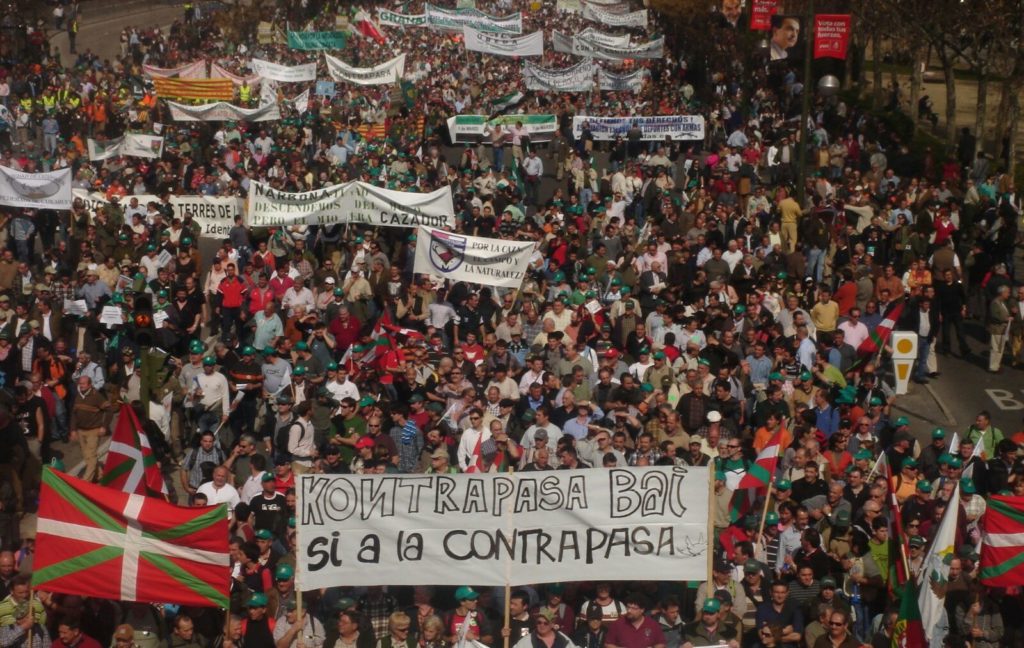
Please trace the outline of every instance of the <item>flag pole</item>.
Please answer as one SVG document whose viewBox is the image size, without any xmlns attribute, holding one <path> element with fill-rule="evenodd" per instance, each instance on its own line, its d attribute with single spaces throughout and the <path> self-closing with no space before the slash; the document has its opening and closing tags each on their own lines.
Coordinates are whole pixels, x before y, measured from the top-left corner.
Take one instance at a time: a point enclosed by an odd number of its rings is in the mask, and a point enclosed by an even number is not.
<svg viewBox="0 0 1024 648">
<path fill-rule="evenodd" d="M 34 592 L 34 589 L 30 583 L 28 602 L 29 600 L 28 612 L 31 621 L 33 621 L 27 631 L 26 643 L 25 644 L 26 648 L 32 648 L 33 641 L 34 619 L 34 612 L 32 608 Z"/>
<path fill-rule="evenodd" d="M 510 597 L 511 593 L 510 576 L 510 563 L 506 563 L 506 576 L 504 586 L 504 629 L 510 630 Z M 506 515 L 507 525 L 511 524 L 512 504 L 511 498 L 509 499 L 506 509 Z M 510 634 L 507 636 L 503 636 L 503 648 L 510 648 Z M 514 470 L 511 464 L 507 467 L 507 473 L 512 474 Z M 504 452 L 508 454 L 507 446 Z"/>
<path fill-rule="evenodd" d="M 708 463 L 708 512 L 707 535 L 707 582 L 710 586 L 713 576 L 714 550 L 715 541 L 714 534 L 715 506 L 715 482 L 714 478 L 715 470 L 714 461 Z"/>
<path fill-rule="evenodd" d="M 774 475 L 771 475 L 768 486 L 763 509 L 757 536 L 758 539 L 762 538 L 767 514 L 773 491 Z"/>
<path fill-rule="evenodd" d="M 295 526 L 296 556 L 294 572 L 294 581 L 293 586 L 296 599 L 296 607 L 297 621 L 300 625 L 300 630 L 297 639 L 297 648 L 303 648 L 302 636 L 305 629 L 305 621 L 303 617 L 303 602 L 302 591 L 299 586 L 299 580 L 301 561 L 299 558 L 301 546 L 298 535 L 300 526 L 299 521 L 302 510 L 301 504 L 301 500 L 297 498 L 296 509 L 296 522 Z M 299 488 L 296 492 L 298 498 L 303 489 Z"/>
</svg>

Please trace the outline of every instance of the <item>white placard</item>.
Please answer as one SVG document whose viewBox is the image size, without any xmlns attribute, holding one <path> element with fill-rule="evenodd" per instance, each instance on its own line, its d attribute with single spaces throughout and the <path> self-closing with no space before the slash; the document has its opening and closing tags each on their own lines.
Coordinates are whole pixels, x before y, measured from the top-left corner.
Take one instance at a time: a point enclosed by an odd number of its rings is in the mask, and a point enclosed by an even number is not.
<svg viewBox="0 0 1024 648">
<path fill-rule="evenodd" d="M 242 108 L 226 102 L 217 102 L 196 106 L 191 106 L 169 101 L 167 102 L 173 121 L 202 121 L 206 122 L 219 121 L 248 121 L 255 122 L 280 120 L 280 108 L 275 104 L 267 104 L 250 109 Z"/>
<path fill-rule="evenodd" d="M 592 59 L 585 59 L 572 67 L 561 69 L 551 69 L 539 67 L 528 61 L 524 62 L 522 74 L 526 89 L 538 91 L 569 92 L 586 92 L 592 90 L 594 83 L 594 77 L 597 67 Z"/>
<path fill-rule="evenodd" d="M 311 82 L 316 80 L 316 62 L 293 66 L 287 66 L 260 59 L 253 58 L 250 62 L 249 66 L 256 74 L 263 78 L 286 83 L 299 82 Z"/>
<path fill-rule="evenodd" d="M 108 305 L 103 307 L 99 319 L 100 323 L 105 325 L 109 328 L 113 328 L 113 326 L 124 324 L 123 313 L 120 307 Z"/>
<path fill-rule="evenodd" d="M 694 141 L 705 139 L 705 127 L 703 115 L 691 115 L 637 116 L 605 117 L 578 115 L 573 117 L 573 138 L 579 139 L 584 122 L 589 123 L 590 131 L 594 139 L 600 141 L 614 140 L 617 135 L 625 136 L 635 123 L 641 129 L 643 141 L 662 141 L 667 137 L 676 140 Z"/>
<path fill-rule="evenodd" d="M 90 161 L 99 161 L 120 156 L 126 156 L 146 158 L 161 158 L 165 139 L 161 136 L 127 133 L 124 136 L 106 141 L 98 141 L 91 138 L 87 140 L 87 145 Z"/>
<path fill-rule="evenodd" d="M 490 55 L 515 57 L 538 56 L 543 56 L 543 31 L 538 31 L 534 33 L 520 36 L 497 32 L 486 32 L 477 30 L 465 25 L 463 31 L 465 46 L 467 50 L 485 53 Z"/>
<path fill-rule="evenodd" d="M 15 207 L 60 210 L 70 210 L 72 205 L 72 172 L 70 168 L 41 173 L 27 173 L 0 165 L 0 204 Z"/>
<path fill-rule="evenodd" d="M 629 59 L 659 59 L 663 57 L 664 43 L 664 37 L 634 45 L 616 46 L 605 44 L 596 40 L 591 40 L 584 36 L 568 36 L 558 32 L 553 32 L 552 39 L 553 48 L 558 52 L 599 59 L 621 61 Z"/>
<path fill-rule="evenodd" d="M 630 92 L 637 93 L 641 91 L 645 80 L 647 79 L 649 73 L 646 69 L 642 68 L 631 73 L 623 74 L 617 74 L 601 69 L 598 72 L 598 81 L 599 89 L 603 92 Z"/>
<path fill-rule="evenodd" d="M 162 329 L 164 327 L 164 323 L 168 320 L 169 316 L 165 311 L 161 310 L 157 310 L 153 312 L 153 320 L 154 328 L 158 329 Z"/>
<path fill-rule="evenodd" d="M 582 15 L 586 19 L 596 21 L 610 26 L 621 27 L 631 27 L 646 28 L 648 23 L 648 16 L 646 10 L 640 10 L 628 13 L 624 13 L 618 14 L 596 8 L 589 3 L 584 3 Z"/>
<path fill-rule="evenodd" d="M 526 276 L 530 259 L 536 246 L 533 241 L 517 241 L 467 236 L 428 227 L 420 227 L 417 235 L 414 272 L 421 273 L 453 280 L 502 287 L 519 288 Z"/>
<path fill-rule="evenodd" d="M 405 60 L 406 56 L 402 54 L 384 63 L 368 68 L 361 68 L 353 67 L 338 59 L 325 53 L 328 70 L 332 78 L 336 81 L 341 81 L 358 85 L 386 85 L 398 82 L 404 73 Z"/>
<path fill-rule="evenodd" d="M 250 185 L 248 212 L 249 227 L 266 227 L 299 224 L 331 225 L 335 224 L 356 223 L 372 226 L 413 227 L 421 225 L 454 228 L 455 216 L 450 187 L 445 186 L 431 193 L 404 192 L 384 189 L 362 182 L 353 182 L 335 185 L 312 191 L 295 193 L 278 191 L 268 185 L 254 181 Z"/>
<path fill-rule="evenodd" d="M 82 316 L 86 316 L 88 312 L 87 302 L 83 299 L 77 300 L 71 300 L 65 299 L 63 303 L 63 311 L 65 315 Z"/>
<path fill-rule="evenodd" d="M 297 478 L 297 589 L 301 591 L 337 586 L 398 585 L 461 585 L 498 586 L 601 579 L 637 581 L 704 580 L 707 566 L 708 478 L 707 467 L 648 467 L 495 474 L 409 475 L 302 475 Z"/>
<path fill-rule="evenodd" d="M 144 74 L 152 78 L 166 78 L 203 79 L 207 78 L 206 61 L 201 59 L 188 64 L 174 68 L 160 68 L 146 64 L 142 66 Z"/>
</svg>

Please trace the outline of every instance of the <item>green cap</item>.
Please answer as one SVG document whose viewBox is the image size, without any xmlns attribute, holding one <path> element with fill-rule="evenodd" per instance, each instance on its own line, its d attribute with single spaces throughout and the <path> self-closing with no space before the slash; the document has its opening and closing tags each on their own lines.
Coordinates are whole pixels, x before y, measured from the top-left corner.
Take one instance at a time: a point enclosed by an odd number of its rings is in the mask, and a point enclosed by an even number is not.
<svg viewBox="0 0 1024 648">
<path fill-rule="evenodd" d="M 212 366 L 216 365 L 216 358 L 213 356 L 205 356 L 202 361 L 203 366 Z"/>
<path fill-rule="evenodd" d="M 294 349 L 298 351 L 308 351 L 309 349 L 308 344 L 304 341 L 299 341 L 294 345 Z"/>
<path fill-rule="evenodd" d="M 761 566 L 756 560 L 752 559 L 748 559 L 743 566 L 743 570 L 744 574 L 755 574 L 761 572 Z"/>
<path fill-rule="evenodd" d="M 277 353 L 275 348 L 271 346 L 265 346 L 262 351 L 262 355 L 269 356 L 275 355 Z"/>
<path fill-rule="evenodd" d="M 776 487 L 778 491 L 792 490 L 792 484 L 790 480 L 784 479 L 776 482 Z"/>
<path fill-rule="evenodd" d="M 932 493 L 932 487 L 931 483 L 927 480 L 922 479 L 918 481 L 916 485 L 917 489 L 923 493 Z"/>
<path fill-rule="evenodd" d="M 148 254 L 150 252 L 154 252 L 157 250 L 157 246 L 151 243 L 146 246 L 145 250 Z"/>
<path fill-rule="evenodd" d="M 834 578 L 830 576 L 826 576 L 820 580 L 820 585 L 822 589 L 830 588 L 828 589 L 834 589 L 838 586 Z"/>
<path fill-rule="evenodd" d="M 307 372 L 306 366 L 301 365 L 294 368 L 292 374 L 294 376 L 305 376 Z"/>
<path fill-rule="evenodd" d="M 884 404 L 881 398 L 877 396 L 872 396 L 869 402 L 871 407 L 881 406 Z"/>
<path fill-rule="evenodd" d="M 640 387 L 641 391 L 645 393 L 652 393 L 654 390 L 654 386 L 649 383 L 643 383 Z"/>
<path fill-rule="evenodd" d="M 895 420 L 894 424 L 896 427 L 900 427 L 909 425 L 909 419 L 905 416 L 900 416 Z"/>
<path fill-rule="evenodd" d="M 939 465 L 949 465 L 949 462 L 952 457 L 949 453 L 945 453 L 940 454 L 936 460 Z"/>
<path fill-rule="evenodd" d="M 772 372 L 769 376 L 769 380 L 776 380 L 780 381 L 784 380 L 783 375 L 779 372 Z"/>
<path fill-rule="evenodd" d="M 941 428 L 934 428 L 931 434 L 931 438 L 934 440 L 939 439 L 944 439 L 946 435 L 945 431 Z"/>
<path fill-rule="evenodd" d="M 255 349 L 249 345 L 245 345 L 241 350 L 241 355 L 246 356 L 250 356 L 255 355 Z"/>
<path fill-rule="evenodd" d="M 366 395 L 361 398 L 358 403 L 358 407 L 365 407 L 373 405 L 376 401 L 372 396 Z"/>
<path fill-rule="evenodd" d="M 479 598 L 479 594 L 469 586 L 460 586 L 455 593 L 455 600 L 460 602 L 466 600 L 475 600 Z"/>
<path fill-rule="evenodd" d="M 854 458 L 856 460 L 870 460 L 872 457 L 872 452 L 866 449 L 860 449 L 855 453 Z"/>
<path fill-rule="evenodd" d="M 736 314 L 742 314 L 746 312 L 746 308 L 745 305 L 741 304 L 737 304 L 733 309 Z"/>
<path fill-rule="evenodd" d="M 326 370 L 331 371 L 336 371 L 338 368 L 338 363 L 334 361 L 330 361 L 326 366 Z"/>
<path fill-rule="evenodd" d="M 715 614 L 719 612 L 721 606 L 720 601 L 715 597 L 705 599 L 702 608 L 703 613 Z"/>
<path fill-rule="evenodd" d="M 344 292 L 342 288 L 338 287 L 336 287 L 333 291 L 333 295 L 336 296 L 343 296 Z"/>
<path fill-rule="evenodd" d="M 190 246 L 193 242 L 193 240 L 189 237 L 184 237 L 180 239 L 180 242 L 182 246 Z"/>
<path fill-rule="evenodd" d="M 286 563 L 283 563 L 278 565 L 274 572 L 275 580 L 281 581 L 291 579 L 294 575 L 294 570 L 292 566 Z"/>
<path fill-rule="evenodd" d="M 770 526 L 779 524 L 780 519 L 778 513 L 772 511 L 767 513 L 765 517 L 765 524 Z"/>
<path fill-rule="evenodd" d="M 963 463 L 960 457 L 953 456 L 949 459 L 948 464 L 950 468 L 955 469 L 959 469 L 963 467 Z"/>
<path fill-rule="evenodd" d="M 255 538 L 261 540 L 272 540 L 273 538 L 272 532 L 268 529 L 260 529 L 255 532 Z"/>
<path fill-rule="evenodd" d="M 973 479 L 967 477 L 963 477 L 960 481 L 960 487 L 963 492 L 970 495 L 976 494 L 976 488 Z"/>
<path fill-rule="evenodd" d="M 915 468 L 919 465 L 916 459 L 912 457 L 907 457 L 903 459 L 901 466 L 903 468 Z"/>
<path fill-rule="evenodd" d="M 267 607 L 267 598 L 265 594 L 261 593 L 255 593 L 250 596 L 247 602 L 246 606 L 250 608 L 257 607 Z"/>
<path fill-rule="evenodd" d="M 113 294 L 110 301 L 114 304 L 124 304 L 124 295 L 119 292 Z"/>
<path fill-rule="evenodd" d="M 189 352 L 195 354 L 202 354 L 205 350 L 204 344 L 198 340 L 192 340 L 189 344 Z"/>
<path fill-rule="evenodd" d="M 162 289 L 158 290 L 157 295 L 159 297 L 166 298 L 170 295 L 166 289 Z"/>
<path fill-rule="evenodd" d="M 804 371 L 799 374 L 799 379 L 804 382 L 809 381 L 813 379 L 813 375 L 808 371 Z"/>
<path fill-rule="evenodd" d="M 275 481 L 275 477 L 272 473 L 268 472 L 264 472 L 262 476 L 261 477 L 261 482 L 266 482 Z"/>
</svg>

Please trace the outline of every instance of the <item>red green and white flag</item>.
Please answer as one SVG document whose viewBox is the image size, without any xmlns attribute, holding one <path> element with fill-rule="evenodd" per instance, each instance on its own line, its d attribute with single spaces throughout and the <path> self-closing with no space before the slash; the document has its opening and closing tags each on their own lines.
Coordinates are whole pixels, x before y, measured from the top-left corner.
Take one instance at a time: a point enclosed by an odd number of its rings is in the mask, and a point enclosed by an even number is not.
<svg viewBox="0 0 1024 648">
<path fill-rule="evenodd" d="M 925 636 L 918 604 L 918 592 L 912 580 L 907 582 L 904 588 L 898 618 L 894 627 L 891 642 L 891 648 L 920 648 L 928 645 Z"/>
<path fill-rule="evenodd" d="M 767 488 L 772 481 L 775 473 L 782 444 L 782 430 L 780 429 L 773 434 L 765 446 L 759 453 L 754 463 L 740 481 L 737 489 L 756 488 Z"/>
<path fill-rule="evenodd" d="M 892 332 L 900 318 L 905 304 L 902 301 L 889 307 L 882 320 L 869 335 L 860 345 L 857 350 L 858 355 L 869 356 L 876 354 L 888 341 Z"/>
<path fill-rule="evenodd" d="M 227 608 L 229 600 L 230 574 L 228 550 L 227 505 L 199 508 L 180 507 L 162 500 L 99 486 L 44 467 L 38 514 L 36 551 L 32 585 L 47 591 L 117 600 Z"/>
<path fill-rule="evenodd" d="M 128 404 L 122 404 L 115 429 L 110 443 L 101 481 L 102 485 L 118 489 L 128 493 L 153 496 L 166 495 L 168 491 L 148 440 L 134 411 Z"/>
<path fill-rule="evenodd" d="M 991 495 L 988 499 L 986 510 L 981 519 L 980 524 L 982 532 L 979 579 L 982 584 L 991 587 L 1019 587 L 1024 581 L 1024 497 L 1012 496 Z"/>
</svg>

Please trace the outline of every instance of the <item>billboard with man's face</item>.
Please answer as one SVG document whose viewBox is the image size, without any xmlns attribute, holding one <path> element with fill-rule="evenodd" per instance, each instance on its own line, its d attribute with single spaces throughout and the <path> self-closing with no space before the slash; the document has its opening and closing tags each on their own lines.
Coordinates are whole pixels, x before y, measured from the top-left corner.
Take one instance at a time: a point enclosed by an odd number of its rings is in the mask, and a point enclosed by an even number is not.
<svg viewBox="0 0 1024 648">
<path fill-rule="evenodd" d="M 800 58 L 802 53 L 799 46 L 802 42 L 802 28 L 800 16 L 776 15 L 771 18 L 770 52 L 770 60 L 775 61 L 784 60 L 791 57 Z"/>
</svg>

